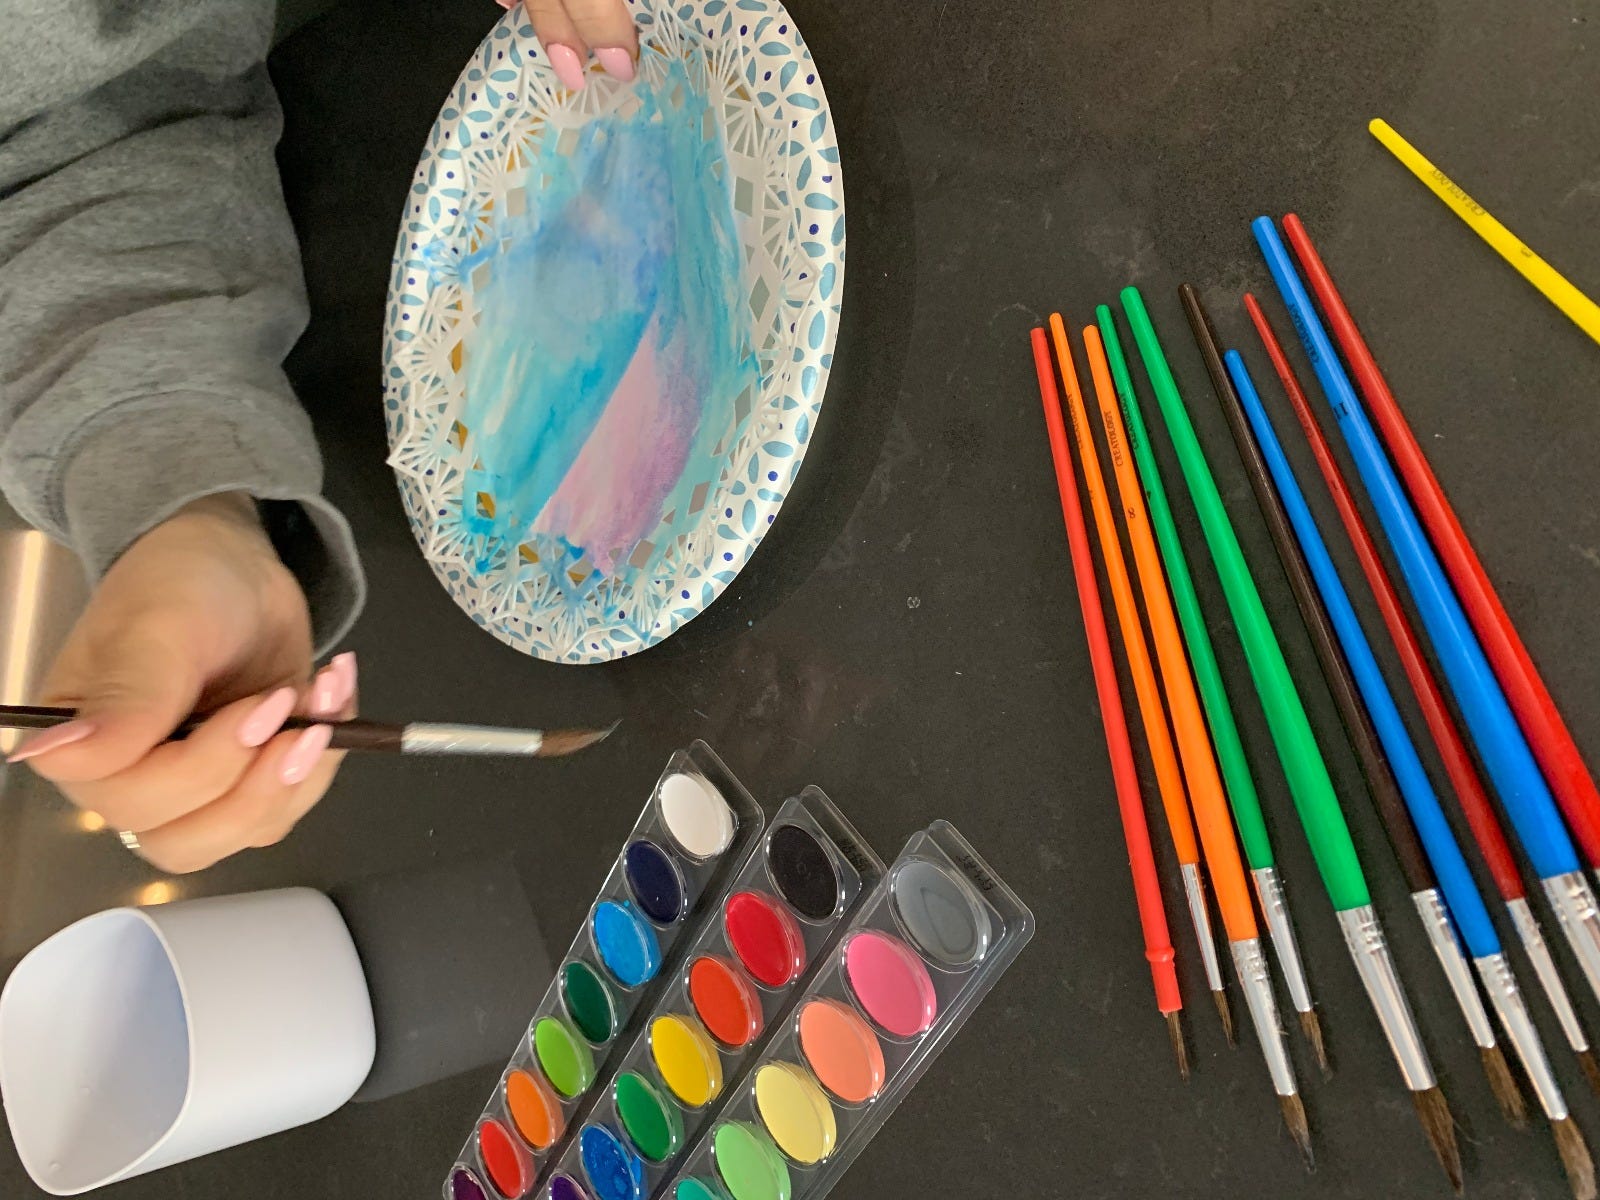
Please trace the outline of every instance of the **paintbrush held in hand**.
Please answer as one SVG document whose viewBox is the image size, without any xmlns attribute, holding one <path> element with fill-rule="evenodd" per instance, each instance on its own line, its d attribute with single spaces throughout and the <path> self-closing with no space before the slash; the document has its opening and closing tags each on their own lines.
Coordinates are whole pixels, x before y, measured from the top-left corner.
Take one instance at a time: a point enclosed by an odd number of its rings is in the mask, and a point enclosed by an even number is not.
<svg viewBox="0 0 1600 1200">
<path fill-rule="evenodd" d="M 302 729 L 323 723 L 332 729 L 331 749 L 427 755 L 499 756 L 553 758 L 575 753 L 606 739 L 618 723 L 602 729 L 530 730 L 462 724 L 422 723 L 393 724 L 366 720 L 326 721 L 296 716 L 285 722 L 284 729 Z M 52 728 L 77 718 L 76 710 L 62 707 L 0 705 L 0 729 L 35 730 Z M 205 718 L 198 716 L 186 720 L 172 735 L 173 740 L 188 736 Z"/>
</svg>

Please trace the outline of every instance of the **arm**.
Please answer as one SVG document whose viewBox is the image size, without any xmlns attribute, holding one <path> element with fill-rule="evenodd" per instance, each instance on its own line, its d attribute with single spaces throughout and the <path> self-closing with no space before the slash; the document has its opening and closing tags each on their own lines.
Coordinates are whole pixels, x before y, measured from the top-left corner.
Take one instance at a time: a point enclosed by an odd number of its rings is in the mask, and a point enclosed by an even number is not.
<svg viewBox="0 0 1600 1200">
<path fill-rule="evenodd" d="M 320 497 L 321 469 L 313 433 L 279 366 L 307 317 L 297 253 L 272 158 L 280 120 L 264 64 L 272 5 L 254 0 L 17 0 L 0 46 L 0 486 L 24 517 L 73 547 L 97 584 L 44 687 L 44 700 L 77 706 L 81 719 L 29 741 L 18 753 L 158 866 L 180 872 L 282 837 L 330 784 L 339 756 L 326 753 L 328 727 L 279 732 L 293 708 L 333 717 L 353 712 L 356 673 L 347 655 L 310 680 L 313 647 L 337 641 L 359 607 L 363 586 L 347 523 Z M 185 741 L 166 743 L 164 737 L 193 710 L 215 714 Z"/>
<path fill-rule="evenodd" d="M 360 606 L 363 584 L 347 524 L 319 495 L 322 469 L 309 422 L 290 391 L 279 364 L 304 326 L 306 312 L 294 235 L 284 208 L 272 153 L 281 121 L 264 65 L 271 20 L 270 5 L 129 5 L 128 27 L 114 36 L 73 4 L 43 7 L 8 32 L 0 73 L 8 81 L 0 101 L 0 161 L 0 486 L 23 517 L 74 548 L 96 580 L 133 541 L 195 499 L 226 491 L 253 495 L 309 600 L 317 646 L 338 640 Z"/>
</svg>

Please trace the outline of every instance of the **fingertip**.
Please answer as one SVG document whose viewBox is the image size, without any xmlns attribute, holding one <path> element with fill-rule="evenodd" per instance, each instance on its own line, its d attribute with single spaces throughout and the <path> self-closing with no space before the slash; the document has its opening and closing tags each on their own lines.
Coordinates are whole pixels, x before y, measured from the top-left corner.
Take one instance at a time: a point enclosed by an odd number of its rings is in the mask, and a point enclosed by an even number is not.
<svg viewBox="0 0 1600 1200">
<path fill-rule="evenodd" d="M 245 747 L 252 749 L 262 746 L 278 732 L 293 712 L 298 699 L 295 689 L 287 686 L 278 689 L 258 700 L 239 724 L 237 732 L 238 741 Z"/>
<path fill-rule="evenodd" d="M 279 779 L 285 786 L 294 786 L 308 778 L 323 754 L 331 746 L 332 728 L 325 724 L 318 724 L 304 730 L 297 737 L 284 756 L 279 768 Z"/>
<path fill-rule="evenodd" d="M 95 722 L 82 719 L 74 719 L 36 734 L 7 757 L 6 761 L 12 765 L 34 759 L 58 749 L 85 741 L 96 733 L 98 728 Z"/>
<path fill-rule="evenodd" d="M 146 711 L 117 713 L 103 712 L 87 716 L 45 732 L 22 746 L 10 757 L 9 762 L 27 762 L 38 774 L 58 784 L 90 783 L 107 778 L 136 764 L 169 736 L 171 730 L 164 720 Z"/>
</svg>

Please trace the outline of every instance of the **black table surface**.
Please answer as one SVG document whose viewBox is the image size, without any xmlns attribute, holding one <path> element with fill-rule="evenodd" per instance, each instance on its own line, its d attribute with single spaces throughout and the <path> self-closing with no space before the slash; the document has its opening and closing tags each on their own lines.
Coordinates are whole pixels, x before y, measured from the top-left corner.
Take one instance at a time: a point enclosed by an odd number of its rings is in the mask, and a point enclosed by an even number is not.
<svg viewBox="0 0 1600 1200">
<path fill-rule="evenodd" d="M 1510 1131 L 1494 1110 L 1473 1049 L 1415 922 L 1174 296 L 1188 279 L 1256 368 L 1296 463 L 1311 463 L 1237 301 L 1250 288 L 1281 314 L 1246 226 L 1256 214 L 1301 213 L 1330 264 L 1581 746 L 1600 764 L 1600 512 L 1593 499 L 1600 448 L 1600 352 L 1370 140 L 1366 120 L 1382 114 L 1581 287 L 1600 295 L 1600 23 L 1586 3 L 1045 3 L 1034 0 L 794 0 L 791 7 L 825 76 L 840 136 L 851 224 L 845 316 L 823 419 L 798 489 L 751 566 L 706 614 L 651 653 L 603 667 L 563 668 L 522 657 L 471 626 L 436 583 L 411 539 L 388 466 L 378 399 L 382 308 L 396 219 L 419 148 L 443 97 L 494 15 L 487 3 L 403 0 L 333 10 L 283 43 L 272 61 L 286 111 L 284 186 L 304 244 L 313 322 L 289 365 L 326 447 L 329 492 L 351 517 L 374 588 L 354 636 L 368 713 L 520 724 L 626 721 L 601 749 L 557 764 L 352 759 L 329 797 L 286 843 L 170 884 L 174 897 L 300 884 L 318 887 L 512 851 L 553 949 L 564 947 L 648 787 L 674 748 L 704 737 L 769 805 L 812 781 L 829 791 L 886 857 L 936 816 L 954 821 L 1037 913 L 1036 939 L 838 1186 L 840 1200 L 880 1196 L 1434 1196 L 1446 1193 L 1321 894 L 1257 705 L 1240 708 L 1337 1070 L 1323 1083 L 1295 1043 L 1319 1160 L 1308 1176 L 1284 1134 L 1255 1048 L 1226 1048 L 1181 917 L 1173 856 L 1157 833 L 1187 998 L 1195 1075 L 1181 1084 L 1150 991 L 1027 344 L 1027 331 L 1057 307 L 1078 325 L 1129 281 L 1145 289 L 1342 794 L 1455 1118 L 1474 1198 L 1566 1195 L 1547 1133 Z M 244 1200 L 433 1195 L 496 1072 L 488 1067 L 118 1187 L 115 1196 Z M 3 956 L 9 962 L 71 919 L 142 894 L 157 878 L 108 839 L 78 836 L 58 804 L 34 794 L 9 822 Z M 1600 1139 L 1600 1108 L 1537 995 L 1531 1002 L 1581 1125 Z M 1212 569 L 1195 572 L 1229 683 L 1252 694 Z M 0 1149 L 0 1195 L 34 1195 L 6 1138 Z M 1363 612 L 1380 629 L 1342 534 L 1328 526 Z M 1600 1030 L 1600 1010 L 1565 959 L 1585 1019 Z M 1176 495 L 1179 530 L 1200 547 L 1192 506 Z M 1313 506 L 1333 520 L 1311 472 Z"/>
</svg>

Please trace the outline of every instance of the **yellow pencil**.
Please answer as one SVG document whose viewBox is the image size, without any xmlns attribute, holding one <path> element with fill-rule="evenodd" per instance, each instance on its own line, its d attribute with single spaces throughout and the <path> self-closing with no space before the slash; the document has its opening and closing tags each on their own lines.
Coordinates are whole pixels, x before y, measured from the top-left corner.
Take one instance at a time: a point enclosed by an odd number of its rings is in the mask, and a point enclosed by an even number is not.
<svg viewBox="0 0 1600 1200">
<path fill-rule="evenodd" d="M 1542 293 L 1545 297 L 1594 340 L 1600 344 L 1600 307 L 1519 239 L 1381 118 L 1368 123 L 1371 134 L 1476 233 Z"/>
</svg>

